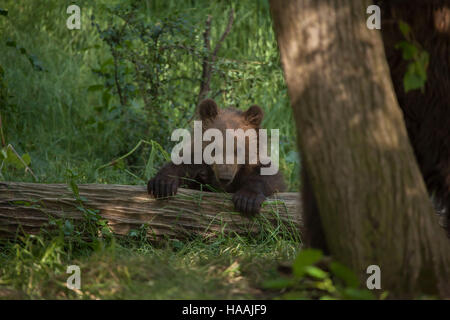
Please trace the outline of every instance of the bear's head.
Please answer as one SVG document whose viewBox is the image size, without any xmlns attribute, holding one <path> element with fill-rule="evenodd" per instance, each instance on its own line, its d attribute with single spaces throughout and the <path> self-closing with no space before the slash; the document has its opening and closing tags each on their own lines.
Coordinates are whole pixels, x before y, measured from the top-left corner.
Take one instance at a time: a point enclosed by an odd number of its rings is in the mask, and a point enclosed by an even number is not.
<svg viewBox="0 0 450 320">
<path fill-rule="evenodd" d="M 210 140 L 203 143 L 203 151 L 214 156 L 213 163 L 210 162 L 217 180 L 227 184 L 231 183 L 239 170 L 244 166 L 253 166 L 259 164 L 258 155 L 258 133 L 263 117 L 263 111 L 259 106 L 253 105 L 245 111 L 243 111 L 233 108 L 219 108 L 214 100 L 210 99 L 205 99 L 200 103 L 198 111 L 202 122 L 203 133 L 210 131 L 211 135 L 207 135 Z M 209 148 L 210 141 L 216 141 L 217 135 L 221 135 L 222 143 L 222 148 Z"/>
</svg>

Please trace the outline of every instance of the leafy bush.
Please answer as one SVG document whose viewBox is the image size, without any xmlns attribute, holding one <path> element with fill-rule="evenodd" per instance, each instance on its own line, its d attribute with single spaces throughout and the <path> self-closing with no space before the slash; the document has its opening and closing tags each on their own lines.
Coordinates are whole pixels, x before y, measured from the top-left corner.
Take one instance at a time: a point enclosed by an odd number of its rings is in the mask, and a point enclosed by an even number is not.
<svg viewBox="0 0 450 320">
<path fill-rule="evenodd" d="M 377 297 L 367 289 L 361 288 L 360 282 L 357 275 L 347 267 L 340 263 L 324 256 L 320 250 L 310 249 L 304 249 L 299 252 L 290 269 L 290 276 L 279 276 L 265 281 L 264 288 L 271 290 L 282 290 L 283 292 L 279 298 L 284 299 L 321 299 L 325 300 L 334 299 L 346 299 L 371 300 Z M 380 296 L 382 300 L 387 297 L 387 292 L 383 292 Z"/>
<path fill-rule="evenodd" d="M 409 61 L 408 67 L 403 79 L 403 83 L 405 92 L 413 90 L 419 89 L 423 92 L 425 89 L 425 85 L 427 78 L 427 70 L 429 62 L 429 53 L 423 49 L 421 45 L 415 40 L 410 26 L 405 21 L 399 21 L 398 24 L 401 32 L 405 39 L 396 45 L 396 48 L 402 51 L 402 58 L 407 61 Z"/>
</svg>

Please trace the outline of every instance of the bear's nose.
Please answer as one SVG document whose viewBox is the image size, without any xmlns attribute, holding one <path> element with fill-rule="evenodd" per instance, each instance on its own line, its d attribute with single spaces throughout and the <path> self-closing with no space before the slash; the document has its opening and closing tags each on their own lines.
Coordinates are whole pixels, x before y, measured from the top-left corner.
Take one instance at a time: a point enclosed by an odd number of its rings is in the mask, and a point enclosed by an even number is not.
<svg viewBox="0 0 450 320">
<path fill-rule="evenodd" d="M 238 170 L 238 165 L 236 164 L 229 165 L 225 164 L 217 164 L 219 165 L 214 165 L 213 168 L 215 175 L 218 181 L 225 184 L 229 184 L 233 181 L 236 174 Z"/>
</svg>

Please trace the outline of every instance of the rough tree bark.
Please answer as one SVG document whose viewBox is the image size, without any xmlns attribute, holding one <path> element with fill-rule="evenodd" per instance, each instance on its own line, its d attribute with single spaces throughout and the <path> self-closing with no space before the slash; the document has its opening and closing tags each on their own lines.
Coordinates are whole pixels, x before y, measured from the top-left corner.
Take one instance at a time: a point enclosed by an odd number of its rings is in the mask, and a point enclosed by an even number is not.
<svg viewBox="0 0 450 320">
<path fill-rule="evenodd" d="M 379 31 L 367 29 L 366 24 L 368 1 L 354 0 L 299 0 L 283 1 L 271 0 L 270 5 L 289 94 L 298 130 L 298 144 L 308 171 L 309 181 L 316 200 L 327 247 L 333 256 L 359 273 L 363 282 L 367 280 L 366 267 L 374 264 L 380 266 L 382 289 L 390 290 L 395 296 L 406 297 L 419 293 L 436 293 L 450 297 L 450 243 L 438 224 L 412 151 L 400 110 L 393 89 Z"/>
<path fill-rule="evenodd" d="M 254 235 L 267 228 L 281 228 L 290 233 L 297 231 L 301 222 L 298 213 L 298 195 L 294 193 L 280 193 L 273 197 L 276 201 L 267 201 L 258 219 L 249 219 L 233 212 L 234 208 L 229 194 L 206 192 L 184 189 L 180 189 L 177 195 L 167 200 L 156 200 L 148 196 L 146 187 L 138 186 L 89 184 L 78 185 L 80 202 L 66 184 L 43 184 L 12 182 L 0 182 L 0 238 L 13 238 L 19 229 L 31 233 L 37 233 L 43 227 L 48 227 L 49 217 L 73 220 L 75 223 L 83 221 L 83 209 L 97 209 L 101 218 L 106 219 L 111 230 L 118 235 L 127 235 L 132 229 L 137 230 L 144 224 L 148 225 L 147 237 L 153 240 L 190 238 L 197 236 L 208 238 L 221 233 L 227 234 Z"/>
</svg>

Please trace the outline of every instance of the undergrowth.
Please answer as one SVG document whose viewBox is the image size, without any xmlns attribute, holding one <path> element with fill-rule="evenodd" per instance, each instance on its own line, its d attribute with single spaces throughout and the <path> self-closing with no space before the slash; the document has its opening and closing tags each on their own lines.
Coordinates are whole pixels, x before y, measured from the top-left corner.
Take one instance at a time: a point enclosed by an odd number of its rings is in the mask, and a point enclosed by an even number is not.
<svg viewBox="0 0 450 320">
<path fill-rule="evenodd" d="M 0 180 L 69 184 L 76 198 L 78 183 L 127 184 L 144 184 L 167 159 L 171 144 L 167 133 L 177 127 L 186 127 L 195 109 L 196 98 L 199 94 L 201 63 L 205 53 L 201 46 L 207 15 L 212 17 L 210 35 L 213 46 L 217 43 L 227 22 L 230 5 L 234 8 L 235 19 L 230 33 L 223 41 L 214 66 L 210 93 L 222 107 L 233 105 L 243 110 L 256 103 L 265 110 L 263 128 L 280 128 L 280 166 L 290 191 L 298 191 L 300 162 L 296 148 L 296 133 L 269 13 L 268 1 L 184 1 L 183 7 L 176 0 L 138 1 L 77 1 L 82 13 L 81 30 L 67 30 L 66 25 L 68 1 L 24 1 L 4 0 L 0 12 L 0 134 L 2 147 L 0 154 Z M 18 232 L 16 238 L 0 241 L 0 298 L 33 299 L 85 299 L 148 298 L 152 299 L 293 298 L 344 298 L 367 297 L 354 288 L 354 283 L 342 281 L 331 271 L 318 271 L 316 265 L 322 258 L 311 252 L 304 260 L 296 258 L 301 246 L 299 236 L 282 228 L 265 227 L 260 235 L 244 236 L 218 234 L 206 240 L 200 237 L 187 240 L 168 239 L 155 243 L 148 239 L 145 226 L 122 237 L 115 236 L 96 211 L 86 207 L 78 195 L 79 209 L 85 218 L 81 226 L 70 220 L 52 219 L 48 227 L 36 236 Z M 79 265 L 81 272 L 81 290 L 71 290 L 66 287 L 67 269 L 71 265 Z M 139 34 L 132 28 L 118 38 L 118 31 L 126 22 L 130 8 L 138 13 L 130 23 L 130 27 L 143 28 Z M 192 45 L 193 55 L 163 49 L 172 45 L 181 46 Z M 149 45 L 155 46 L 147 55 L 132 56 L 131 52 Z M 142 63 L 160 75 L 141 73 L 138 63 Z M 151 81 L 154 86 L 147 87 L 145 81 Z M 171 29 L 165 34 L 160 26 Z"/>
</svg>

